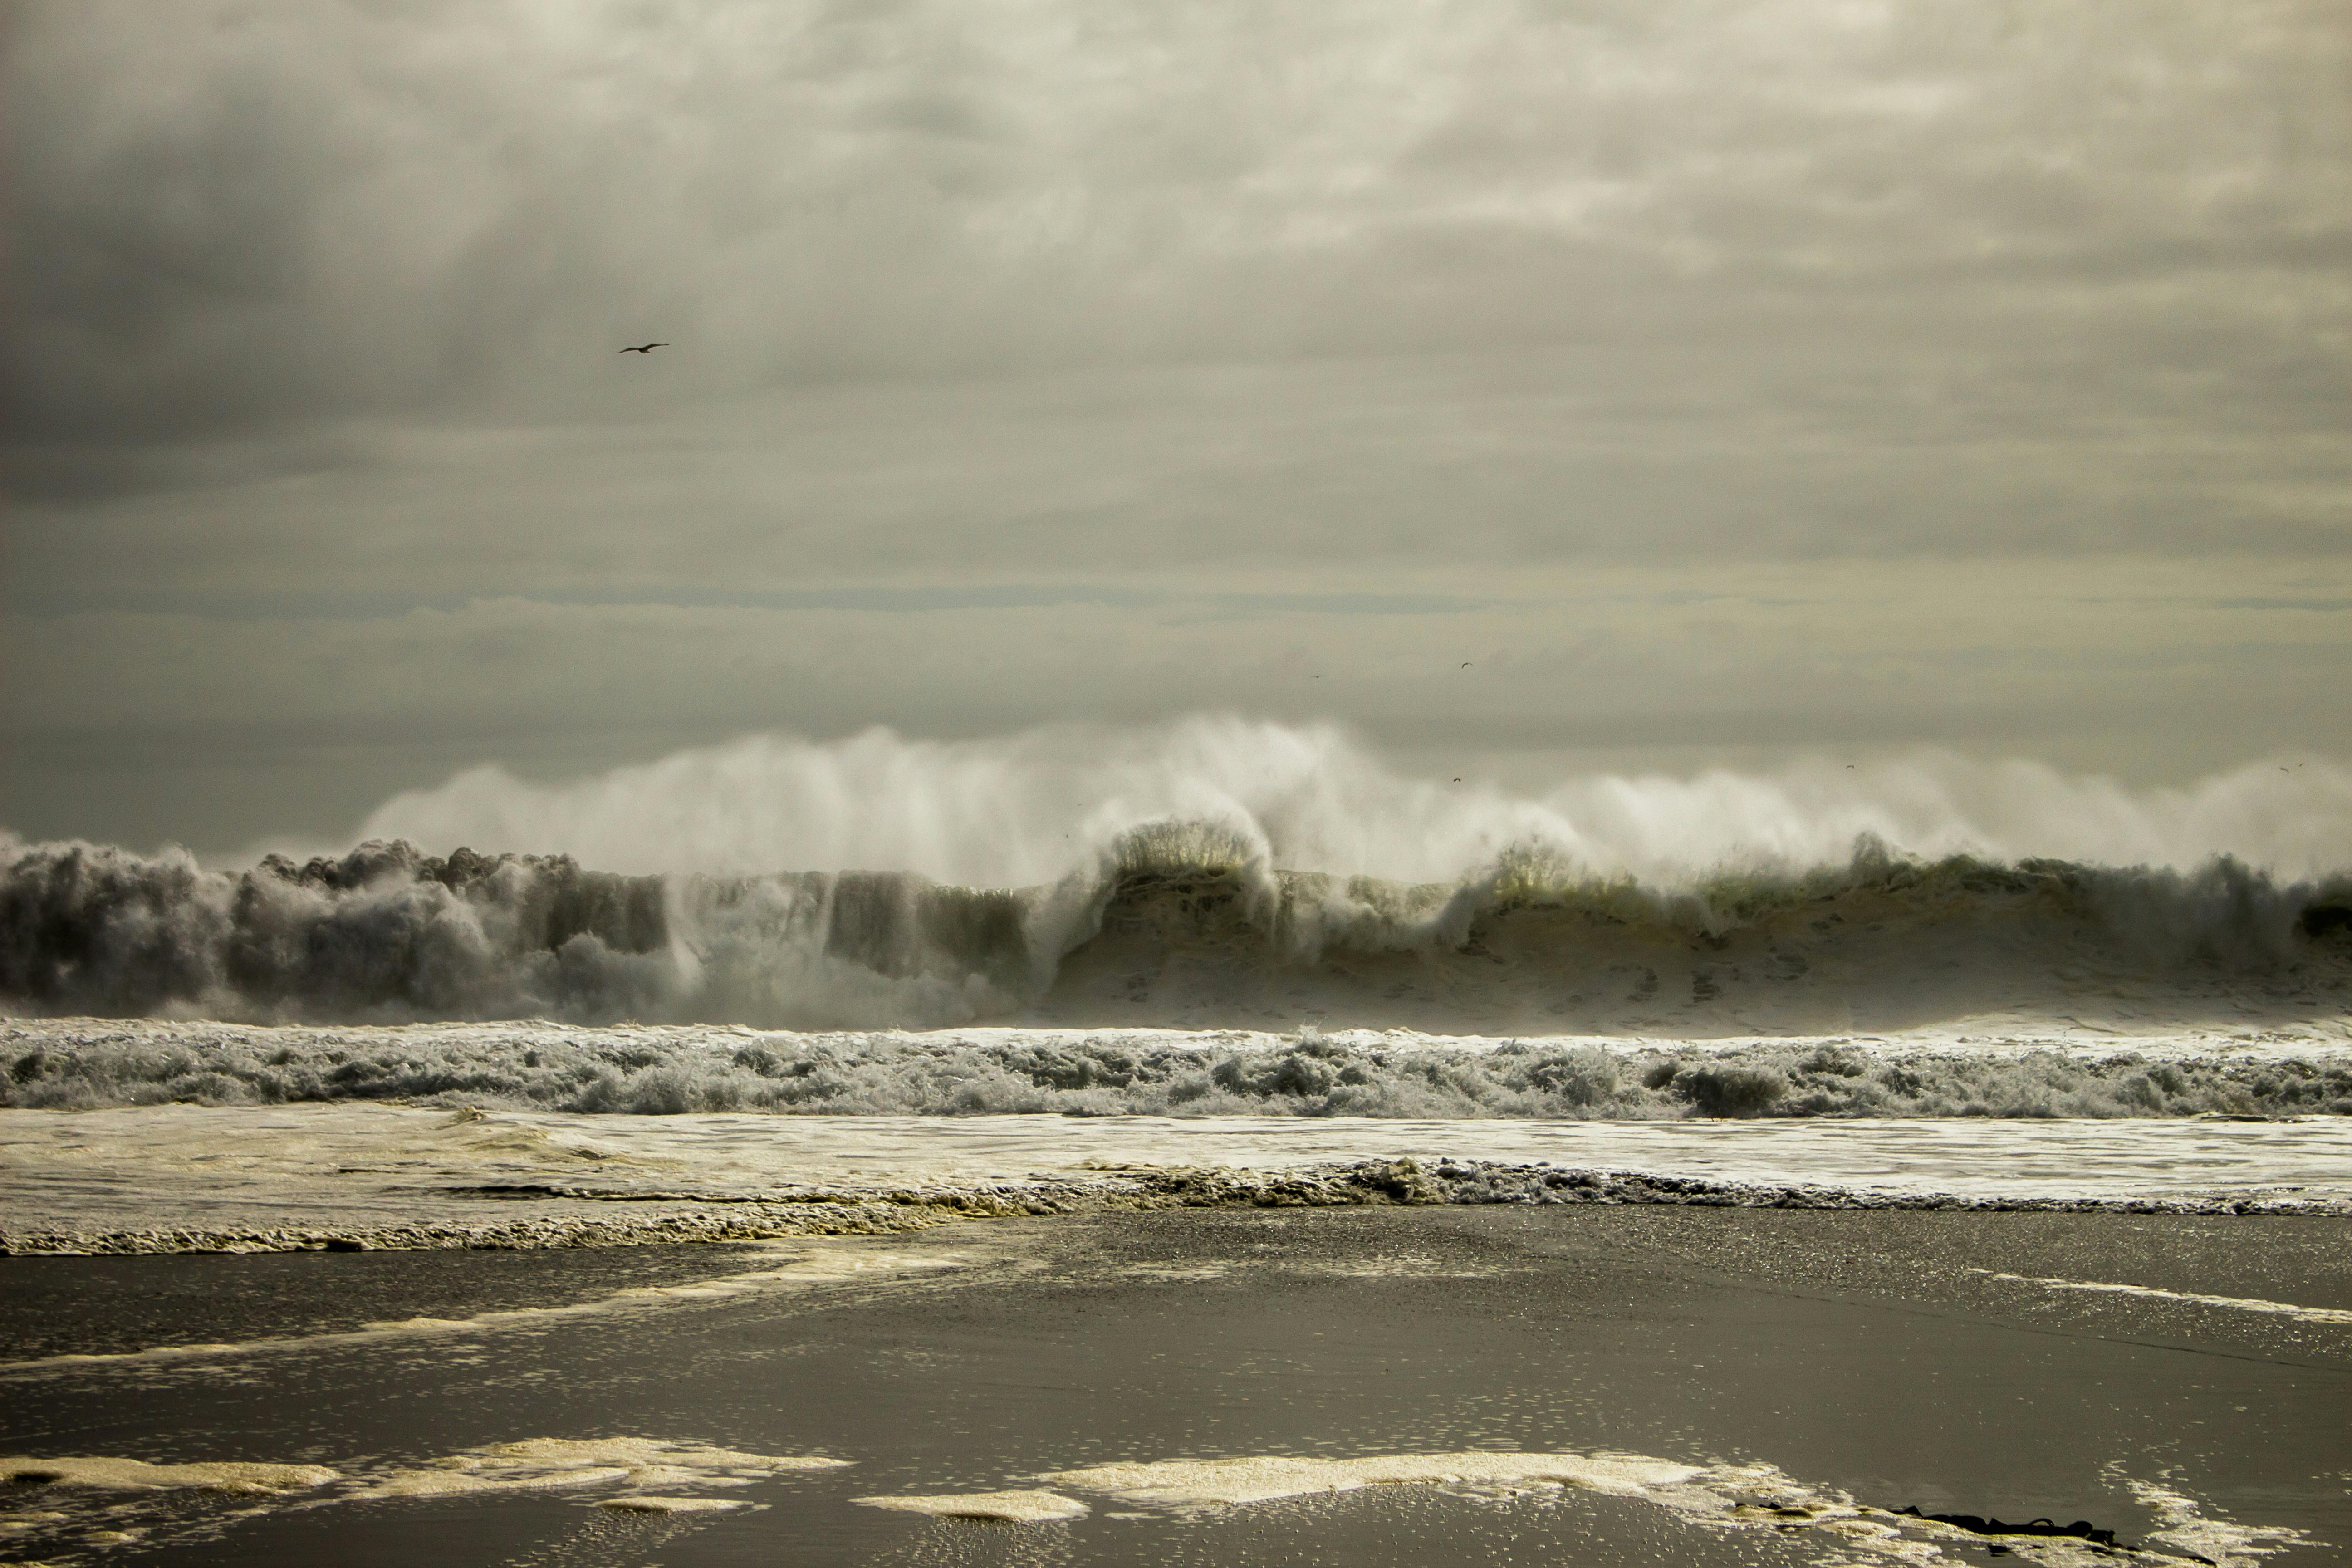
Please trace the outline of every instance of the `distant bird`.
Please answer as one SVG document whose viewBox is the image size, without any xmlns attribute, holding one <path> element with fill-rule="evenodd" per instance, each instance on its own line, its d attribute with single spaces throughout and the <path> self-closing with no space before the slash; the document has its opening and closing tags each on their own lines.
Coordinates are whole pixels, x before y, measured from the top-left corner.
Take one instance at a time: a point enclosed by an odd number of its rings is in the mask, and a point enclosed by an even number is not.
<svg viewBox="0 0 2352 1568">
<path fill-rule="evenodd" d="M 1473 667 L 1470 661 L 1465 661 L 1459 668 L 1465 668 Z"/>
<path fill-rule="evenodd" d="M 1463 779 L 1459 776 L 1455 776 L 1452 782 L 1455 784 L 1459 784 L 1463 782 Z"/>
<path fill-rule="evenodd" d="M 644 345 L 625 347 L 616 352 L 623 353 L 635 353 L 647 355 L 656 348 L 671 345 L 665 342 L 649 342 Z"/>
</svg>

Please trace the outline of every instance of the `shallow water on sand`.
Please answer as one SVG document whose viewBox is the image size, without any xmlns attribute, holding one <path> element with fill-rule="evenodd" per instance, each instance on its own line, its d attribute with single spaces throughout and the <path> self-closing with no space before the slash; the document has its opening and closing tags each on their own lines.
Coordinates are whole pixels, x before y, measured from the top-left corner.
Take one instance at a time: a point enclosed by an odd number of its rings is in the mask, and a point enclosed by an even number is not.
<svg viewBox="0 0 2352 1568">
<path fill-rule="evenodd" d="M 804 1184 L 857 1191 L 1081 1177 L 1128 1165 L 1279 1168 L 1398 1156 L 1494 1160 L 1748 1183 L 2003 1199 L 2192 1200 L 2221 1195 L 2309 1203 L 2352 1203 L 2352 1117 L 2282 1121 L 1945 1119 L 1615 1122 L 1313 1118 L 839 1117 L 707 1114 L 656 1117 L 583 1117 L 541 1111 L 451 1112 L 374 1104 L 257 1107 L 152 1106 L 68 1113 L 0 1110 L 0 1205 L 6 1232 L 292 1226 L 464 1225 L 550 1210 L 582 1212 L 581 1198 L 742 1200 Z"/>
<path fill-rule="evenodd" d="M 1005 1221 L 823 1248 L 931 1253 L 952 1268 L 914 1270 L 535 1320 L 459 1339 L 430 1332 L 301 1342 L 198 1360 L 54 1363 L 0 1374 L 0 1447 L 17 1454 L 327 1465 L 345 1479 L 289 1497 L 11 1487 L 16 1555 L 88 1562 L 612 1564 L 1107 1563 L 1811 1563 L 1898 1561 L 1820 1522 L 1705 1521 L 1654 1496 L 1414 1483 L 1197 1510 L 1037 1479 L 1086 1467 L 1220 1457 L 1628 1453 L 1689 1467 L 1765 1465 L 1807 1499 L 2097 1524 L 2137 1543 L 2181 1524 L 2151 1500 L 2150 1482 L 2199 1501 L 2209 1522 L 2305 1534 L 2261 1538 L 2279 1564 L 2339 1562 L 2352 1541 L 2343 1476 L 2352 1468 L 2352 1330 L 2186 1300 L 2225 1285 L 2324 1305 L 2346 1297 L 2347 1221 L 2160 1216 L 1454 1209 L 1185 1212 Z M 615 1436 L 852 1463 L 725 1482 L 688 1464 L 665 1479 L 607 1462 L 537 1489 L 365 1498 L 401 1472 L 461 1470 L 484 1444 Z M 1087 1510 L 1060 1521 L 990 1524 L 857 1505 L 863 1497 L 1045 1489 Z M 389 1258 L 290 1258 L 281 1293 L 324 1303 L 402 1264 Z M 6 1268 L 110 1267 L 91 1311 L 138 1290 L 137 1260 L 9 1259 Z M 688 1513 L 621 1513 L 598 1503 L 648 1491 L 759 1506 Z M 2091 1297 L 2035 1282 L 2063 1276 L 2184 1293 Z M 1912 1561 L 1981 1562 L 1981 1542 L 1912 1540 Z M 178 1338 L 205 1338 L 199 1300 Z"/>
</svg>

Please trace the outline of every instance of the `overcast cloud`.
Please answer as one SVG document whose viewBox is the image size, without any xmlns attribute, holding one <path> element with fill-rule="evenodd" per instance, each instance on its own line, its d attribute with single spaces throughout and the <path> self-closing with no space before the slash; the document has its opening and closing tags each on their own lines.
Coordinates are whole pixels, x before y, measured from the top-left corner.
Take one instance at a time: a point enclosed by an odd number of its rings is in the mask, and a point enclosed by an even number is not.
<svg viewBox="0 0 2352 1568">
<path fill-rule="evenodd" d="M 478 763 L 572 775 L 754 731 L 970 736 L 1067 720 L 1150 722 L 1200 710 L 1341 722 L 1406 768 L 1532 783 L 1578 766 L 1665 766 L 1933 745 L 2154 781 L 2345 749 L 2352 679 L 2352 30 L 2338 2 L 1843 0 L 1119 6 L 1034 0 L 815 4 L 52 4 L 7 7 L 3 823 L 21 832 L 232 847 L 272 833 L 345 834 L 384 797 Z"/>
</svg>

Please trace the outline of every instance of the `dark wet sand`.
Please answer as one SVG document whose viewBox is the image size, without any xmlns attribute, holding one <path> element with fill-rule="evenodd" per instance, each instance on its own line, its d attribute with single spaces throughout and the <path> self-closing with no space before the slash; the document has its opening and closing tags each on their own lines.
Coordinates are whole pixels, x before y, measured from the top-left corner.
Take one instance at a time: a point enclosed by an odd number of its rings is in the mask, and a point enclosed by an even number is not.
<svg viewBox="0 0 2352 1568">
<path fill-rule="evenodd" d="M 724 1245 L 552 1250 L 0 1258 L 0 1359 L 125 1352 L 160 1344 L 250 1340 L 353 1330 L 373 1321 L 445 1317 L 575 1301 L 635 1287 L 681 1284 L 750 1267 L 747 1248 Z"/>
<path fill-rule="evenodd" d="M 941 1522 L 851 1506 L 864 1493 L 999 1489 L 1039 1471 L 1106 1462 L 1236 1454 L 1353 1455 L 1476 1448 L 1625 1450 L 1676 1459 L 1757 1459 L 1880 1506 L 2095 1521 L 2137 1540 L 2152 1521 L 2119 1478 L 2161 1480 L 2242 1522 L 2300 1527 L 2319 1541 L 2268 1561 L 2330 1564 L 2352 1556 L 2352 1328 L 2205 1303 L 2073 1292 L 1991 1278 L 2003 1272 L 2352 1309 L 2352 1220 L 1617 1209 L 1428 1208 L 1171 1213 L 992 1222 L 845 1247 L 965 1254 L 971 1266 L 949 1276 L 582 1317 L 467 1337 L 390 1338 L 175 1363 L 95 1363 L 0 1374 L 0 1451 L 323 1463 L 352 1470 L 520 1437 L 634 1435 L 854 1459 L 854 1468 L 771 1480 L 736 1493 L 765 1510 L 683 1521 L 614 1516 L 578 1494 L 263 1508 L 187 1493 L 101 1521 L 54 1488 L 10 1488 L 7 1509 L 57 1508 L 76 1517 L 0 1543 L 13 1556 L 128 1563 L 530 1563 L 543 1568 L 741 1563 L 1802 1563 L 1841 1555 L 1819 1531 L 1703 1532 L 1643 1502 L 1560 1493 L 1496 1503 L 1410 1487 L 1259 1505 L 1192 1521 L 1104 1501 L 1075 1523 L 1019 1526 Z M 298 1326 L 587 1297 L 689 1269 L 740 1270 L 744 1253 L 667 1252 L 0 1260 L 10 1355 L 287 1333 Z M 144 1540 L 89 1551 L 88 1525 L 147 1527 Z"/>
</svg>

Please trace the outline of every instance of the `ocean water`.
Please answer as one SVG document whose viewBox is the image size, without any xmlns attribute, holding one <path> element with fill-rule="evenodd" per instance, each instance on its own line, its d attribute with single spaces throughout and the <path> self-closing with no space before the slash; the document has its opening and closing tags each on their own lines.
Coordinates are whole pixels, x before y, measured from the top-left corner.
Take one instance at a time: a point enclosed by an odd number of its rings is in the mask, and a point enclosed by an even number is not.
<svg viewBox="0 0 2352 1568">
<path fill-rule="evenodd" d="M 671 1119 L 704 1197 L 741 1196 L 722 1152 L 743 1141 L 782 1169 L 836 1135 L 922 1166 L 976 1154 L 981 1178 L 1019 1177 L 1004 1158 L 1034 1145 L 1037 1163 L 1308 1164 L 1444 1156 L 1763 1183 L 1988 1194 L 2057 1173 L 2091 1199 L 2305 1186 L 2352 1095 L 2352 773 L 2325 762 L 2261 765 L 2161 791 L 1941 756 L 1685 779 L 1583 777 L 1534 795 L 1402 778 L 1335 731 L 1201 719 L 1147 731 L 1054 731 L 970 743 L 751 740 L 552 787 L 483 770 L 386 803 L 355 848 L 209 862 L 182 851 L 0 839 L 0 1111 L 405 1106 L 555 1125 L 622 1114 Z M 1700 1127 L 1920 1123 L 1906 1132 L 1752 1138 Z M 2129 1130 L 2186 1121 L 2276 1127 L 2276 1138 Z M 1331 1123 L 1331 1133 L 1209 1134 L 1258 1121 Z M 809 1122 L 792 1135 L 731 1131 L 743 1118 Z M 1586 1128 L 1556 1151 L 1544 1129 Z"/>
<path fill-rule="evenodd" d="M 1995 1543 L 2022 1562 L 2321 1563 L 2341 1554 L 2346 1222 L 2352 1202 L 2352 774 L 2269 764 L 2167 792 L 1942 760 L 1680 781 L 1582 779 L 1535 797 L 1396 779 L 1327 732 L 1200 722 L 1138 742 L 744 743 L 554 788 L 483 772 L 386 804 L 357 846 L 231 857 L 0 838 L 0 1253 L 19 1338 L 0 1354 L 8 1545 L 55 1563 L 1439 1562 L 1960 1563 Z M 1991 1535 L 1903 1508 L 2116 1533 Z M 681 1268 L 614 1267 L 618 1248 L 658 1248 Z"/>
<path fill-rule="evenodd" d="M 368 826 L 402 834 L 337 852 L 214 865 L 180 851 L 0 840 L 0 1105 L 30 1109 L 394 1100 L 574 1112 L 1510 1118 L 2293 1116 L 2352 1112 L 2351 774 L 2329 765 L 2253 767 L 2168 792 L 1949 760 L 1684 780 L 1584 778 L 1528 796 L 1401 779 L 1330 731 L 1200 720 L 1162 731 L 928 745 L 877 733 L 831 745 L 749 741 L 567 786 L 533 786 L 488 770 L 387 804 Z"/>
</svg>

